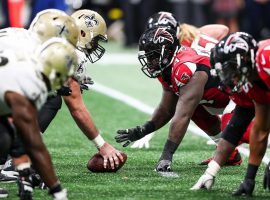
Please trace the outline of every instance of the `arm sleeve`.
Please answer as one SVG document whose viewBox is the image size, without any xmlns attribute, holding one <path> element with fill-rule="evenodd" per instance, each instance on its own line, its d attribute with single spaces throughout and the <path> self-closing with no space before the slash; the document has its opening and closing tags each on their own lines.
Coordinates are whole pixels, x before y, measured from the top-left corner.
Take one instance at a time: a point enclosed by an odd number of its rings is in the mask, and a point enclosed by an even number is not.
<svg viewBox="0 0 270 200">
<path fill-rule="evenodd" d="M 248 126 L 254 117 L 255 113 L 255 112 L 254 108 L 246 108 L 244 107 L 236 106 L 232 117 L 222 134 L 222 138 L 234 145 L 237 146 L 240 140 L 248 127 Z"/>
</svg>

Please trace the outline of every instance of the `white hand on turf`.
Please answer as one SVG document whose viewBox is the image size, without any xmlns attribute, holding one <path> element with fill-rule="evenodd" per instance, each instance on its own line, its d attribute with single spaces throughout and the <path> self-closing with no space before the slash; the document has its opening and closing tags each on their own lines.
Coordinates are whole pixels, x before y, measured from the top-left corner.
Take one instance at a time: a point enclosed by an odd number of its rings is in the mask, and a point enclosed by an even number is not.
<svg viewBox="0 0 270 200">
<path fill-rule="evenodd" d="M 152 133 L 151 133 L 140 139 L 134 142 L 132 146 L 130 147 L 133 148 L 137 148 L 141 149 L 144 148 L 148 149 L 150 147 L 150 143 L 149 143 L 152 138 L 155 134 L 155 132 L 154 132 Z"/>
<path fill-rule="evenodd" d="M 206 173 L 202 175 L 195 185 L 191 188 L 190 189 L 190 190 L 194 190 L 205 189 L 210 190 L 213 186 L 215 181 L 215 177 L 207 173 Z"/>
</svg>

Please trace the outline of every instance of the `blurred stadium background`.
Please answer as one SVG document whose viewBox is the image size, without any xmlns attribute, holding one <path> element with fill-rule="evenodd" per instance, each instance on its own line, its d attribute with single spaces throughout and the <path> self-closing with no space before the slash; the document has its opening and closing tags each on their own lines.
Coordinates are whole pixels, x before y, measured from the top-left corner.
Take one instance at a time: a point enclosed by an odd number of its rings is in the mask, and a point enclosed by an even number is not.
<svg viewBox="0 0 270 200">
<path fill-rule="evenodd" d="M 98 62 L 89 66 L 88 72 L 95 82 L 90 90 L 84 92 L 84 100 L 103 136 L 115 146 L 128 154 L 128 160 L 125 166 L 115 174 L 95 174 L 87 172 L 86 163 L 90 156 L 97 152 L 94 147 L 80 132 L 71 118 L 65 104 L 49 128 L 44 138 L 52 155 L 55 166 L 60 179 L 69 190 L 69 199 L 180 199 L 226 199 L 231 198 L 230 193 L 238 186 L 244 175 L 247 162 L 247 158 L 243 156 L 243 164 L 238 167 L 225 167 L 219 175 L 217 182 L 212 192 L 199 191 L 194 193 L 188 190 L 197 180 L 206 167 L 197 165 L 203 159 L 213 155 L 215 147 L 206 145 L 207 140 L 194 134 L 200 131 L 192 127 L 174 157 L 173 170 L 179 174 L 179 178 L 158 176 L 153 170 L 163 148 L 167 135 L 168 126 L 161 129 L 153 139 L 148 150 L 140 149 L 123 148 L 113 140 L 117 129 L 136 126 L 147 120 L 151 111 L 158 104 L 161 94 L 160 84 L 155 80 L 149 79 L 140 70 L 140 64 L 137 58 L 137 40 L 143 30 L 147 18 L 155 12 L 160 10 L 173 12 L 181 22 L 199 26 L 210 23 L 223 23 L 229 26 L 232 31 L 240 30 L 249 32 L 257 39 L 269 38 L 270 22 L 270 1 L 266 0 L 184 0 L 68 0 L 0 0 L 0 28 L 12 26 L 27 28 L 34 15 L 41 10 L 49 8 L 56 8 L 71 13 L 75 10 L 85 8 L 97 11 L 105 18 L 108 28 L 109 41 L 106 45 L 106 55 Z M 258 174 L 255 195 L 258 199 L 269 198 L 269 193 L 262 190 L 262 179 L 264 166 L 262 166 Z M 9 199 L 16 199 L 16 186 L 12 184 L 3 186 L 0 182 L 0 186 L 11 190 Z M 45 191 L 35 190 L 35 199 L 49 199 Z M 139 109 L 126 99 L 135 100 L 145 106 L 144 109 Z M 256 17 L 250 18 L 251 13 L 258 15 Z M 270 154 L 269 149 L 266 156 L 266 162 Z M 245 153 L 248 146 L 243 145 Z"/>
</svg>

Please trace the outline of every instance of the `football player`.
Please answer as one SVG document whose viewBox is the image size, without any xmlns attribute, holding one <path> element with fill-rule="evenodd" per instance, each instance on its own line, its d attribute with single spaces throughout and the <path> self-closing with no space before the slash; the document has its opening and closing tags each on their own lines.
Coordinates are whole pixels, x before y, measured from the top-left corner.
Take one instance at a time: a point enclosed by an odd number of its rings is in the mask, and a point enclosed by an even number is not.
<svg viewBox="0 0 270 200">
<path fill-rule="evenodd" d="M 166 12 L 158 12 L 151 16 L 148 20 L 146 28 L 150 28 L 154 27 L 165 26 L 171 28 L 175 30 L 180 44 L 186 46 L 202 51 L 202 52 L 207 51 L 209 52 L 220 39 L 227 35 L 229 30 L 226 26 L 217 24 L 206 25 L 199 28 L 193 26 L 188 24 L 181 24 L 177 21 L 172 13 Z M 208 126 L 210 118 L 214 124 L 221 119 L 216 115 L 212 115 L 207 109 L 202 106 L 198 106 L 202 108 L 196 110 L 192 118 L 196 125 L 206 132 L 208 132 L 209 126 Z M 241 164 L 242 160 L 240 155 L 237 149 L 235 149 L 227 163 L 229 165 L 237 165 Z M 153 133 L 152 133 L 135 142 L 132 146 L 134 148 L 138 147 L 149 146 L 149 140 L 153 137 Z M 212 157 L 201 162 L 201 164 L 206 165 L 212 160 Z M 211 138 L 215 141 L 217 141 L 219 137 L 217 136 Z M 208 122 L 201 116 L 208 116 Z"/>
<path fill-rule="evenodd" d="M 39 27 L 40 32 L 36 32 L 20 28 L 11 28 L 1 29 L 0 32 L 1 37 L 0 38 L 1 48 L 5 49 L 5 50 L 9 49 L 13 50 L 16 49 L 17 53 L 21 55 L 22 57 L 34 54 L 41 44 L 47 40 L 52 37 L 58 37 L 63 38 L 67 40 L 75 46 L 77 44 L 78 36 L 79 31 L 75 22 L 73 18 L 61 11 L 55 10 L 50 10 L 56 15 L 51 16 L 47 16 L 46 15 L 47 19 L 42 21 L 44 22 L 42 27 Z M 11 164 L 11 160 L 8 160 L 5 165 L 1 173 L 2 176 L 1 179 L 3 181 L 17 180 L 17 173 L 14 168 Z M 47 23 L 49 21 L 52 23 Z"/>
<path fill-rule="evenodd" d="M 249 161 L 245 178 L 238 189 L 233 194 L 237 196 L 241 195 L 252 196 L 255 185 L 255 179 L 257 171 L 267 148 L 267 142 L 270 129 L 269 124 L 270 103 L 269 94 L 270 85 L 269 82 L 269 74 L 270 40 L 262 41 L 258 45 L 251 35 L 241 32 L 236 32 L 223 39 L 215 48 L 213 52 L 213 64 L 217 73 L 226 89 L 232 92 L 238 106 L 238 110 L 236 110 L 234 115 L 230 121 L 223 134 L 223 140 L 220 140 L 215 157 L 209 164 L 205 173 L 191 189 L 197 190 L 203 188 L 210 189 L 214 183 L 214 179 L 227 157 L 229 152 L 234 148 L 235 144 L 243 134 L 243 130 L 247 127 L 254 116 L 254 123 L 251 129 L 250 138 L 250 152 Z M 269 163 L 265 170 L 264 180 L 263 185 L 265 189 L 270 189 Z M 255 115 L 254 112 L 253 107 L 255 107 Z"/>
<path fill-rule="evenodd" d="M 203 51 L 199 49 L 194 49 L 184 46 L 180 46 L 179 42 L 176 36 L 176 31 L 168 27 L 161 26 L 148 29 L 144 32 L 139 41 L 139 47 L 140 49 L 138 58 L 142 65 L 141 71 L 150 78 L 156 78 L 161 82 L 163 89 L 162 98 L 159 105 L 155 110 L 150 120 L 143 125 L 135 128 L 117 131 L 118 135 L 115 137 L 117 142 L 125 142 L 123 146 L 126 146 L 152 132 L 159 129 L 171 120 L 169 135 L 162 154 L 156 167 L 156 171 L 164 171 L 166 172 L 171 170 L 171 164 L 173 155 L 181 142 L 186 132 L 189 122 L 199 115 L 199 119 L 206 121 L 211 121 L 212 126 L 203 128 L 209 136 L 220 136 L 220 121 L 218 116 L 207 114 L 211 109 L 216 111 L 218 110 L 223 111 L 229 102 L 229 98 L 227 94 L 223 93 L 217 88 L 219 83 L 210 73 L 210 66 L 209 51 Z M 201 124 L 197 123 L 200 127 Z"/>
<path fill-rule="evenodd" d="M 67 80 L 72 74 L 77 63 L 77 56 L 74 47 L 65 40 L 54 38 L 46 42 L 38 49 L 37 54 L 26 54 L 16 49 L 1 49 L 0 54 L 0 75 L 1 79 L 0 84 L 0 129 L 1 141 L 5 140 L 3 147 L 1 144 L 1 155 L 10 153 L 14 158 L 21 156 L 21 152 L 16 148 L 14 152 L 11 147 L 19 137 L 24 145 L 26 153 L 30 156 L 35 168 L 39 173 L 50 190 L 49 193 L 56 199 L 63 200 L 67 199 L 67 193 L 65 189 L 62 189 L 61 185 L 54 171 L 50 156 L 42 140 L 37 122 L 37 110 L 45 103 L 48 93 L 52 90 L 59 89 Z M 19 174 L 18 186 L 20 199 L 32 199 L 33 188 L 29 176 L 30 162 L 19 162 L 15 159 L 15 164 Z M 12 123 L 7 119 L 12 116 Z M 5 38 L 5 35 L 0 36 Z"/>
<path fill-rule="evenodd" d="M 87 136 L 87 138 L 93 142 L 104 159 L 104 169 L 110 164 L 113 169 L 119 165 L 119 162 L 123 162 L 123 158 L 120 152 L 103 139 L 95 125 L 92 118 L 83 101 L 81 90 L 87 84 L 91 84 L 92 80 L 86 74 L 86 67 L 89 61 L 93 63 L 99 60 L 105 54 L 105 49 L 100 44 L 100 42 L 107 42 L 106 30 L 107 31 L 105 20 L 96 12 L 91 10 L 79 10 L 71 15 L 79 29 L 79 38 L 76 44 L 78 56 L 79 56 L 79 62 L 74 74 L 71 79 L 69 79 L 67 86 L 61 90 L 59 95 L 49 98 L 39 113 L 39 122 L 41 130 L 43 134 L 55 116 L 57 112 L 61 107 L 62 100 L 60 95 L 62 94 L 65 102 L 74 120 L 83 133 Z M 44 11 L 34 19 L 30 29 L 31 30 L 38 33 L 46 33 L 47 29 L 41 29 L 46 25 L 52 23 L 47 21 L 53 21 L 55 14 L 49 10 L 48 12 Z M 57 24 L 52 24 L 52 26 L 57 26 Z"/>
</svg>

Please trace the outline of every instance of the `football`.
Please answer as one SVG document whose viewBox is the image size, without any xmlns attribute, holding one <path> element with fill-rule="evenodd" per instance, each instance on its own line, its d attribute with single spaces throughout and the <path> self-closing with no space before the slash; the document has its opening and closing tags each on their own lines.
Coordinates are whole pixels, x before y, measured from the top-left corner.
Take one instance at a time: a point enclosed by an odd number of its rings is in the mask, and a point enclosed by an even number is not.
<svg viewBox="0 0 270 200">
<path fill-rule="evenodd" d="M 99 172 L 117 172 L 125 163 L 127 159 L 127 155 L 125 153 L 121 152 L 120 152 L 124 159 L 124 160 L 122 163 L 120 160 L 119 166 L 116 168 L 112 169 L 110 165 L 110 163 L 108 163 L 106 170 L 103 165 L 104 160 L 102 156 L 98 153 L 97 153 L 89 160 L 87 164 L 87 168 L 92 172 L 98 173 Z"/>
</svg>

